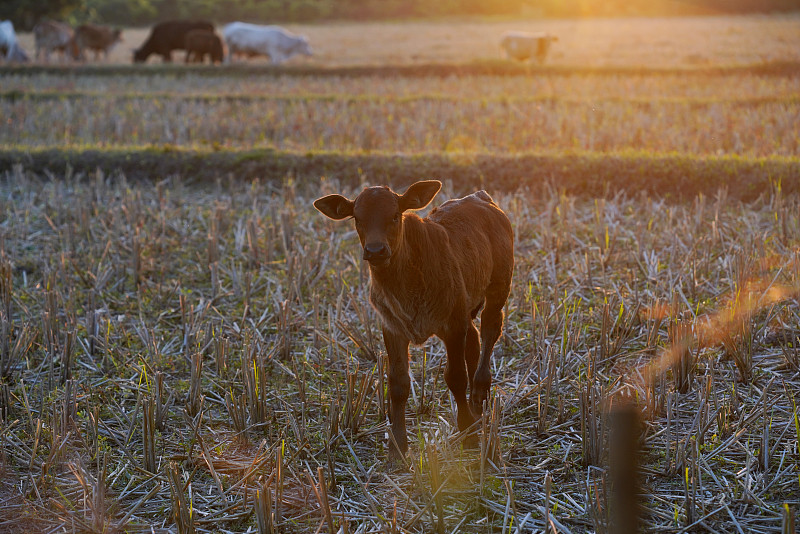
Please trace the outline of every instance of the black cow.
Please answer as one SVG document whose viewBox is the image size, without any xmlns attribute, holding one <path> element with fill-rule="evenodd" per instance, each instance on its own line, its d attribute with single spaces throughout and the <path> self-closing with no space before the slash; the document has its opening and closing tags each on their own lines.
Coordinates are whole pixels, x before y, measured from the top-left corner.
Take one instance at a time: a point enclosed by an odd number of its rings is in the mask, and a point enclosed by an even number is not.
<svg viewBox="0 0 800 534">
<path fill-rule="evenodd" d="M 212 22 L 201 20 L 172 20 L 159 23 L 154 26 L 149 37 L 139 49 L 134 51 L 133 59 L 135 63 L 145 62 L 151 54 L 158 54 L 162 56 L 164 62 L 171 62 L 171 51 L 185 48 L 185 40 L 187 32 L 197 29 L 215 31 Z"/>
</svg>

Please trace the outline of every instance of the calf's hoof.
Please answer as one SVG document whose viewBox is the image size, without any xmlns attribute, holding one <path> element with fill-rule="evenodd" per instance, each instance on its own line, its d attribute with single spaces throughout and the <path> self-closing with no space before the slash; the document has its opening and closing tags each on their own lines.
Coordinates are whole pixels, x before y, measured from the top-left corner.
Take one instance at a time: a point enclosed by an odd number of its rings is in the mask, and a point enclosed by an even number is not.
<svg viewBox="0 0 800 534">
<path fill-rule="evenodd" d="M 480 442 L 477 430 L 472 430 L 464 437 L 463 442 L 463 448 L 466 450 L 475 450 L 480 448 Z"/>
<path fill-rule="evenodd" d="M 397 472 L 403 472 L 408 471 L 408 465 L 405 458 L 405 454 L 401 453 L 395 448 L 391 445 L 387 459 L 387 467 L 390 471 Z"/>
<path fill-rule="evenodd" d="M 484 376 L 479 372 L 477 372 L 470 391 L 470 396 L 469 400 L 470 406 L 476 418 L 480 418 L 483 412 L 483 405 L 487 400 L 492 381 L 490 376 Z"/>
<path fill-rule="evenodd" d="M 470 408 L 474 417 L 477 419 L 481 419 L 483 412 L 483 406 L 485 401 L 487 397 L 485 393 L 473 392 L 470 397 Z"/>
</svg>

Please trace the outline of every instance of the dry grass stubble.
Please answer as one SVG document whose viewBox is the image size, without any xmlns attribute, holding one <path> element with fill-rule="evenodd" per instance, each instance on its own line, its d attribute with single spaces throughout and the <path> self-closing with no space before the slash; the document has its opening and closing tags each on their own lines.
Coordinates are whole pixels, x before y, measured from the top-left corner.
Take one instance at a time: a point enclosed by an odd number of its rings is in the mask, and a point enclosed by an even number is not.
<svg viewBox="0 0 800 534">
<path fill-rule="evenodd" d="M 341 187 L 324 181 L 320 187 L 222 181 L 210 186 L 169 178 L 156 183 L 126 181 L 122 176 L 36 178 L 19 169 L 2 176 L 3 233 L 0 276 L 2 344 L 2 453 L 7 504 L 0 528 L 24 530 L 24 525 L 91 531 L 149 531 L 151 525 L 176 525 L 180 532 L 279 528 L 286 531 L 332 530 L 429 532 L 441 524 L 449 533 L 544 528 L 550 520 L 562 531 L 604 530 L 609 516 L 606 470 L 608 407 L 617 393 L 636 397 L 645 419 L 643 478 L 645 524 L 667 531 L 702 523 L 717 531 L 773 532 L 781 523 L 782 503 L 796 504 L 798 492 L 797 419 L 800 267 L 798 201 L 778 190 L 748 206 L 720 195 L 674 206 L 648 197 L 583 200 L 540 189 L 496 196 L 514 223 L 517 239 L 517 266 L 505 333 L 492 365 L 497 385 L 483 425 L 482 454 L 461 451 L 441 370 L 445 351 L 436 341 L 414 351 L 412 396 L 408 413 L 416 430 L 408 473 L 386 472 L 382 349 L 377 322 L 366 304 L 367 279 L 353 231 L 324 222 L 310 207 L 312 198 Z M 716 321 L 728 338 L 696 341 L 693 333 Z M 679 358 L 660 359 L 680 345 Z M 451 183 L 441 198 L 457 194 Z"/>
</svg>

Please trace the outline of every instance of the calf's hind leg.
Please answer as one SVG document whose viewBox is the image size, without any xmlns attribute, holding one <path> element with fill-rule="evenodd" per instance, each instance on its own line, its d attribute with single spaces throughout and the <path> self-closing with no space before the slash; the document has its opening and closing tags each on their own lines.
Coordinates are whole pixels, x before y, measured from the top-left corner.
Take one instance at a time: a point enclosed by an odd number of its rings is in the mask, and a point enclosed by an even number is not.
<svg viewBox="0 0 800 534">
<path fill-rule="evenodd" d="M 468 336 L 468 329 L 464 328 L 463 324 L 442 336 L 447 352 L 447 363 L 445 371 L 445 380 L 455 400 L 457 407 L 457 421 L 459 430 L 463 431 L 470 427 L 475 421 L 467 400 L 468 379 L 467 370 L 467 362 L 465 356 L 465 348 Z"/>
<path fill-rule="evenodd" d="M 480 356 L 480 343 L 479 334 L 477 329 L 472 321 L 470 321 L 467 331 L 465 350 L 465 357 L 467 369 L 468 388 L 471 392 L 474 377 L 476 372 Z"/>
<path fill-rule="evenodd" d="M 499 338 L 502 330 L 504 316 L 503 309 L 510 290 L 510 284 L 504 283 L 490 286 L 487 294 L 485 306 L 481 316 L 481 355 L 471 384 L 470 403 L 473 413 L 478 417 L 482 412 L 484 402 L 487 398 L 492 379 L 490 369 L 491 358 L 494 346 Z"/>
</svg>

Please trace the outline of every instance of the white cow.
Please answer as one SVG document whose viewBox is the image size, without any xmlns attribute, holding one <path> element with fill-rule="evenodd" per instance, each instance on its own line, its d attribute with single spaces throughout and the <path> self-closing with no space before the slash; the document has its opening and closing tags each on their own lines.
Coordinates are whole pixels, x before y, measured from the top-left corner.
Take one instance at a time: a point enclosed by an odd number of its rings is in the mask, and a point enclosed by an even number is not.
<svg viewBox="0 0 800 534">
<path fill-rule="evenodd" d="M 278 26 L 266 26 L 240 22 L 234 22 L 224 26 L 223 35 L 228 48 L 228 55 L 225 62 L 229 62 L 235 53 L 244 54 L 248 56 L 264 55 L 269 57 L 272 62 L 278 64 L 283 62 L 296 54 L 312 55 L 312 51 L 306 37 L 294 34 Z"/>
<path fill-rule="evenodd" d="M 544 62 L 546 58 L 552 43 L 558 40 L 557 36 L 546 33 L 531 33 L 515 31 L 506 33 L 501 41 L 501 46 L 505 51 L 509 59 L 524 61 L 534 57 L 540 64 Z"/>
<path fill-rule="evenodd" d="M 8 20 L 0 21 L 0 57 L 6 61 L 23 63 L 28 61 L 28 57 L 24 50 L 20 46 L 16 36 L 12 22 Z"/>
</svg>

